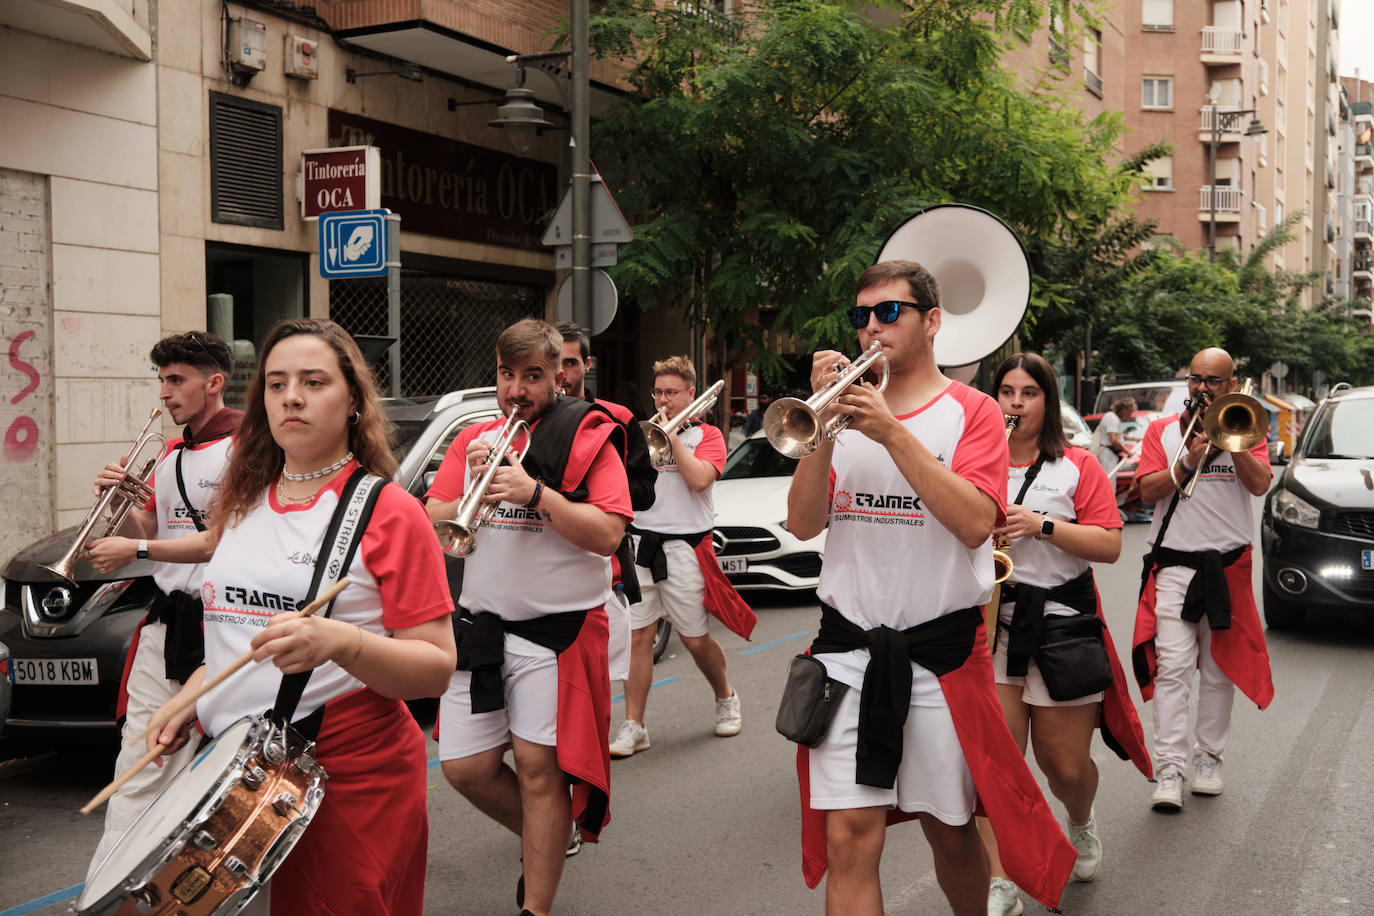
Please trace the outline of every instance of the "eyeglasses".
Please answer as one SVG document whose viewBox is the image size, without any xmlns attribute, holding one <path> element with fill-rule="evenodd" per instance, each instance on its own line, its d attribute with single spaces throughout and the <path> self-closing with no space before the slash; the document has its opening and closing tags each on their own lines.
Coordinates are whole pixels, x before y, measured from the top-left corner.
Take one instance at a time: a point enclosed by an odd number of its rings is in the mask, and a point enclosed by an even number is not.
<svg viewBox="0 0 1374 916">
<path fill-rule="evenodd" d="M 860 306 L 850 309 L 847 314 L 852 327 L 856 329 L 862 329 L 867 326 L 870 313 L 877 317 L 878 321 L 883 324 L 893 324 L 897 319 L 901 307 L 905 306 L 915 309 L 923 314 L 936 306 L 896 300 L 887 300 L 871 306 Z"/>
<path fill-rule="evenodd" d="M 651 393 L 654 398 L 672 398 L 682 393 L 684 389 L 664 389 L 654 388 Z"/>
<path fill-rule="evenodd" d="M 1209 388 L 1216 389 L 1230 380 L 1215 376 L 1210 376 L 1204 377 L 1198 374 L 1190 374 L 1186 378 L 1189 383 L 1196 386 L 1205 385 Z"/>
</svg>

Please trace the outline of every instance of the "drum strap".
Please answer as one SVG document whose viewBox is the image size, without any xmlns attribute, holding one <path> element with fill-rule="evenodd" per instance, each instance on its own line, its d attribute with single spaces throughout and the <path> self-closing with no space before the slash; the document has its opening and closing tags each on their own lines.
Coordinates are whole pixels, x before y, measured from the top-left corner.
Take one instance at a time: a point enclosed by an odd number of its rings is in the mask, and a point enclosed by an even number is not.
<svg viewBox="0 0 1374 916">
<path fill-rule="evenodd" d="M 385 483 L 383 478 L 368 474 L 361 468 L 357 468 L 346 483 L 323 540 L 306 602 L 312 601 L 323 590 L 329 588 L 345 575 L 357 551 L 361 538 Z M 275 724 L 284 725 L 291 722 L 313 670 L 283 676 L 275 702 L 269 716 Z M 297 724 L 297 732 L 310 726 L 317 732 L 323 716 L 311 716 Z M 329 618 L 333 605 L 333 601 L 320 614 Z M 302 735 L 312 740 L 316 735 Z"/>
</svg>

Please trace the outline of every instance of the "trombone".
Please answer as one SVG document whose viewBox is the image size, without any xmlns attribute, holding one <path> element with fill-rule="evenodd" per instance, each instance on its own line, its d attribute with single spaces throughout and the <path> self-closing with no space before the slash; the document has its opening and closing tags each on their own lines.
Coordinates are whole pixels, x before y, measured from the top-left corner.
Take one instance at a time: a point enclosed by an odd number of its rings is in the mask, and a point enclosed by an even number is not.
<svg viewBox="0 0 1374 916">
<path fill-rule="evenodd" d="M 657 412 L 651 420 L 640 422 L 644 434 L 653 466 L 657 468 L 669 465 L 673 462 L 671 435 L 712 409 L 724 387 L 725 383 L 723 379 L 714 383 L 701 395 L 693 401 L 679 414 L 671 420 L 666 419 L 663 407 Z"/>
<path fill-rule="evenodd" d="M 73 584 L 76 558 L 90 538 L 103 516 L 109 511 L 109 517 L 99 537 L 103 538 L 116 535 L 131 509 L 142 507 L 154 495 L 153 475 L 158 459 L 166 449 L 167 443 L 165 436 L 151 429 L 163 411 L 155 407 L 130 449 L 125 465 L 128 470 L 119 483 L 106 488 L 88 513 L 68 550 L 57 561 L 40 567 Z M 133 471 L 147 446 L 156 442 L 156 449 L 137 472 Z"/>
<path fill-rule="evenodd" d="M 506 458 L 514 464 L 522 463 L 523 455 L 513 449 L 513 443 L 519 435 L 528 433 L 529 427 L 526 422 L 517 418 L 514 408 L 501 428 L 497 441 L 493 445 L 487 459 L 488 467 L 480 479 L 464 493 L 458 505 L 454 519 L 440 520 L 433 525 L 445 555 L 456 558 L 465 558 L 475 551 L 475 536 L 478 529 L 492 520 L 497 508 L 496 504 L 482 504 L 497 470 Z"/>
<path fill-rule="evenodd" d="M 1191 405 L 1192 415 L 1170 467 L 1172 476 L 1175 466 L 1180 466 L 1196 427 L 1201 423 L 1201 430 L 1210 443 L 1209 448 L 1232 453 L 1247 451 L 1265 438 L 1269 427 L 1268 415 L 1263 406 L 1253 395 L 1253 380 L 1247 379 L 1240 389 L 1217 398 L 1203 409 L 1201 404 Z M 1180 498 L 1186 500 L 1192 497 L 1207 461 L 1207 456 L 1192 470 L 1186 483 L 1180 487 Z"/>
<path fill-rule="evenodd" d="M 787 457 L 802 458 L 814 452 L 822 437 L 832 441 L 851 421 L 850 415 L 841 415 L 822 425 L 820 414 L 850 386 L 864 378 L 876 365 L 880 376 L 875 388 L 880 392 L 886 389 L 889 378 L 889 366 L 880 342 L 875 339 L 861 356 L 842 369 L 836 366 L 836 377 L 822 389 L 805 400 L 789 397 L 775 400 L 764 413 L 763 426 L 767 438 L 777 451 Z"/>
</svg>

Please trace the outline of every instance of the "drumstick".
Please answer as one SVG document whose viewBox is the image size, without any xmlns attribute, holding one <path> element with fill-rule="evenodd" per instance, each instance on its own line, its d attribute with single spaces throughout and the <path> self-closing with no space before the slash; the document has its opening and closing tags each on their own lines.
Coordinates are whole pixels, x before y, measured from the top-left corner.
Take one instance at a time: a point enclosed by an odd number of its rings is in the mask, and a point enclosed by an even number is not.
<svg viewBox="0 0 1374 916">
<path fill-rule="evenodd" d="M 204 685 L 191 696 L 178 703 L 163 716 L 159 724 L 151 720 L 149 725 L 135 740 L 145 739 L 153 730 L 187 708 L 193 706 L 201 698 L 235 672 L 252 660 L 253 650 L 242 655 Z M 118 776 L 80 809 L 80 813 L 87 814 L 105 802 L 137 773 L 159 756 L 168 745 L 160 743 Z M 345 577 L 294 615 L 296 619 L 309 616 L 336 598 L 351 582 Z"/>
</svg>

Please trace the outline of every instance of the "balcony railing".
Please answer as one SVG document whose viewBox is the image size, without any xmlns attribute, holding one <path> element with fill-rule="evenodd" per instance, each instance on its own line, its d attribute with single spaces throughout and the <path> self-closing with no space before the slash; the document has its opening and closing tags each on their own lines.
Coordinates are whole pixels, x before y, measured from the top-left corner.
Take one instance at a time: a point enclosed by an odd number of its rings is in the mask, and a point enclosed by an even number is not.
<svg viewBox="0 0 1374 916">
<path fill-rule="evenodd" d="M 1242 127 L 1241 116 L 1237 113 L 1243 109 L 1234 106 L 1228 107 L 1221 106 L 1215 109 L 1217 125 L 1222 133 L 1233 132 L 1240 132 Z M 1200 131 L 1211 132 L 1213 128 L 1213 109 L 1210 105 L 1200 109 L 1201 116 Z"/>
<path fill-rule="evenodd" d="M 1367 256 L 1352 258 L 1351 265 L 1352 274 L 1357 273 L 1362 273 L 1369 274 L 1374 267 L 1374 258 Z"/>
<path fill-rule="evenodd" d="M 1236 28 L 1209 26 L 1202 29 L 1202 52 L 1212 54 L 1240 54 L 1242 49 L 1242 31 Z"/>
<path fill-rule="evenodd" d="M 1369 219 L 1356 219 L 1354 222 L 1354 236 L 1374 237 L 1374 225 Z"/>
<path fill-rule="evenodd" d="M 1355 154 L 1356 158 L 1374 158 L 1374 147 L 1370 144 L 1356 144 L 1355 149 Z"/>
<path fill-rule="evenodd" d="M 1201 186 L 1200 191 L 1199 209 L 1210 212 L 1212 208 L 1212 196 L 1215 192 L 1216 202 L 1215 208 L 1218 213 L 1239 213 L 1244 192 L 1241 188 L 1230 186 Z"/>
</svg>

